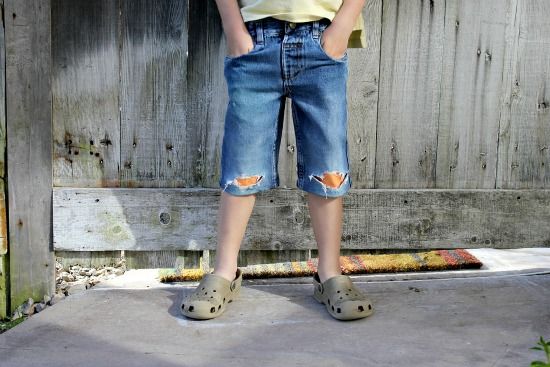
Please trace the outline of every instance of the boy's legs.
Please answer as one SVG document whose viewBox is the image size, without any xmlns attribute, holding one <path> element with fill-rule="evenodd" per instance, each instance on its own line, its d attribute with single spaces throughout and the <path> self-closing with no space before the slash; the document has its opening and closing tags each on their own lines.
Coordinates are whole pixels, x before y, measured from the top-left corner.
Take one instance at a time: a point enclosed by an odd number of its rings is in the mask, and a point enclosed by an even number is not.
<svg viewBox="0 0 550 367">
<path fill-rule="evenodd" d="M 215 270 L 212 273 L 222 276 L 230 281 L 234 279 L 237 268 L 237 260 L 240 247 L 251 214 L 254 206 L 256 195 L 254 194 L 242 196 L 237 196 L 222 192 L 221 194 L 220 205 L 218 213 L 218 240 L 216 254 Z"/>
<path fill-rule="evenodd" d="M 340 254 L 340 243 L 342 231 L 342 218 L 343 214 L 342 201 L 342 197 L 335 197 L 327 198 L 310 193 L 307 193 L 308 205 L 313 229 L 318 248 L 318 272 L 321 282 L 334 276 L 342 274 L 339 262 Z"/>
<path fill-rule="evenodd" d="M 256 196 L 254 194 L 245 196 L 235 196 L 222 191 L 218 219 L 218 239 L 215 269 L 213 273 L 224 277 L 229 280 L 233 280 L 237 267 L 237 261 L 241 243 L 251 214 L 254 206 Z M 318 271 L 320 279 L 324 281 L 333 276 L 341 274 L 339 262 L 340 250 L 340 241 L 342 230 L 342 197 L 330 198 L 328 199 L 308 192 L 307 196 L 310 215 L 319 253 Z"/>
</svg>

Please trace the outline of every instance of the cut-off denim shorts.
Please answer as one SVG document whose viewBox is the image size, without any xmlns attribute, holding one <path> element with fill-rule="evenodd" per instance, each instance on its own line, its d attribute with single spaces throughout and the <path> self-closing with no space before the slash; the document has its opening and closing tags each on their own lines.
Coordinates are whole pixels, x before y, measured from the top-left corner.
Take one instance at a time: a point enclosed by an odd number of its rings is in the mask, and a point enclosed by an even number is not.
<svg viewBox="0 0 550 367">
<path fill-rule="evenodd" d="M 254 43 L 253 49 L 245 54 L 234 57 L 226 55 L 224 61 L 224 76 L 227 83 L 229 99 L 225 119 L 223 142 L 222 141 L 220 188 L 232 195 L 248 195 L 279 186 L 278 159 L 283 124 L 285 97 L 291 98 L 292 114 L 296 141 L 297 163 L 297 188 L 326 198 L 342 196 L 350 189 L 352 181 L 349 172 L 347 129 L 347 110 L 346 87 L 348 76 L 348 57 L 347 50 L 342 58 L 335 58 L 325 52 L 321 45 L 321 35 L 331 22 L 326 18 L 314 21 L 294 23 L 269 17 L 245 23 Z"/>
</svg>

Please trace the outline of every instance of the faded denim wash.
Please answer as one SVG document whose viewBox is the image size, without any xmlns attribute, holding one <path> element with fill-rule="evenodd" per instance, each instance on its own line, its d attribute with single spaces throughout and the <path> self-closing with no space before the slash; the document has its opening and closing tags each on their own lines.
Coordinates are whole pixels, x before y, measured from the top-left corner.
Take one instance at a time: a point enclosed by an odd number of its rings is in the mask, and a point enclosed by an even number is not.
<svg viewBox="0 0 550 367">
<path fill-rule="evenodd" d="M 226 113 L 222 146 L 220 188 L 233 195 L 247 195 L 279 186 L 278 159 L 283 123 L 285 97 L 291 98 L 294 129 L 296 134 L 297 176 L 296 186 L 301 190 L 328 198 L 342 196 L 350 189 L 352 181 L 349 172 L 347 129 L 347 110 L 346 87 L 348 76 L 348 53 L 338 59 L 328 55 L 323 49 L 320 42 L 322 33 L 330 23 L 329 19 L 299 23 L 294 23 L 269 17 L 245 23 L 254 43 L 253 49 L 245 54 L 234 57 L 226 55 L 224 61 L 224 76 L 227 83 L 229 100 Z"/>
</svg>

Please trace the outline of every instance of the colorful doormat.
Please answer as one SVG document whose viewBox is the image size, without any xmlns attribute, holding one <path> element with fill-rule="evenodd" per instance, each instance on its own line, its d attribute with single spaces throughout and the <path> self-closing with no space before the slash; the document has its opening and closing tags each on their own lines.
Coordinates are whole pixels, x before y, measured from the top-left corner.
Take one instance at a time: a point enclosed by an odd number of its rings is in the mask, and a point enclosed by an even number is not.
<svg viewBox="0 0 550 367">
<path fill-rule="evenodd" d="M 429 271 L 453 270 L 479 268 L 483 265 L 478 259 L 466 250 L 462 249 L 451 250 L 409 251 L 401 253 L 375 254 L 359 254 L 340 256 L 341 273 L 346 275 L 353 274 Z M 264 264 L 250 265 L 243 267 L 239 267 L 243 273 L 243 279 L 282 277 L 297 277 L 312 276 L 317 269 L 318 258 L 313 258 L 306 261 L 298 261 Z M 204 274 L 203 269 L 159 269 L 160 282 L 196 281 L 200 280 Z"/>
</svg>

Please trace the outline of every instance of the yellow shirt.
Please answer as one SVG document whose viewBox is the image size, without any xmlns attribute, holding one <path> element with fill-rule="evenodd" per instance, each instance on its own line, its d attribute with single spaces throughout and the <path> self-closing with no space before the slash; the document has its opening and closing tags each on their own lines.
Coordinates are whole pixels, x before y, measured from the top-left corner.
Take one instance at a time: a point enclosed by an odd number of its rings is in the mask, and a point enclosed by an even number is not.
<svg viewBox="0 0 550 367">
<path fill-rule="evenodd" d="M 270 17 L 291 22 L 305 22 L 327 18 L 332 20 L 343 3 L 343 0 L 238 0 L 241 13 L 244 22 Z M 366 38 L 362 14 L 360 13 L 350 35 L 348 42 L 348 48 L 366 48 Z"/>
</svg>

